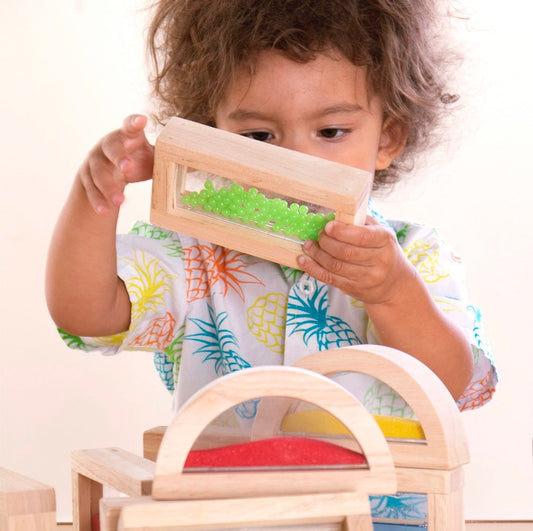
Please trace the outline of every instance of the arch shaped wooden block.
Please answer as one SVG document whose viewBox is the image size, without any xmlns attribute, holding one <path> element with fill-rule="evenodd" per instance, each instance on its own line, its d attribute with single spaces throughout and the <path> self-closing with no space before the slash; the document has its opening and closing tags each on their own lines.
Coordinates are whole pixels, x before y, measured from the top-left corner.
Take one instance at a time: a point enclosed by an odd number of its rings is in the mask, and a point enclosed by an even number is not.
<svg viewBox="0 0 533 531">
<path fill-rule="evenodd" d="M 392 457 L 382 433 L 372 417 L 348 391 L 326 377 L 305 369 L 290 367 L 256 367 L 223 376 L 202 389 L 188 400 L 178 412 L 166 431 L 159 450 L 150 496 L 112 499 L 104 498 L 100 501 L 100 519 L 103 531 L 202 529 L 277 526 L 287 528 L 294 525 L 332 523 L 347 531 L 372 531 L 368 494 L 395 493 L 396 481 Z M 205 426 L 221 413 L 243 402 L 264 397 L 277 396 L 301 399 L 323 408 L 340 420 L 357 440 L 365 455 L 366 466 L 320 467 L 273 469 L 189 471 L 185 466 L 190 450 Z M 103 470 L 99 475 L 116 476 L 118 468 L 113 471 Z M 84 471 L 92 467 L 87 467 L 87 451 L 77 456 L 86 463 Z"/>
<path fill-rule="evenodd" d="M 99 505 L 103 531 L 117 530 L 117 519 L 122 515 L 121 530 L 131 531 L 142 521 L 152 530 L 168 529 L 168 522 L 178 514 L 172 529 L 192 529 L 191 521 L 199 529 L 237 525 L 293 525 L 328 521 L 340 523 L 347 529 L 372 529 L 369 512 L 368 494 L 385 494 L 397 491 L 423 493 L 428 497 L 428 530 L 433 531 L 464 530 L 462 502 L 463 465 L 468 459 L 468 450 L 458 411 L 452 398 L 438 378 L 419 361 L 401 352 L 384 347 L 365 345 L 317 353 L 299 361 L 304 367 L 263 367 L 241 371 L 220 378 L 196 394 L 183 406 L 166 432 L 155 469 L 154 483 L 160 485 L 152 490 L 153 463 L 114 449 L 76 452 L 73 456 L 73 469 L 99 483 L 125 485 L 132 498 L 103 499 Z M 210 421 L 228 408 L 260 396 L 268 396 L 278 401 L 271 417 L 264 417 L 265 410 L 260 406 L 255 428 L 268 436 L 277 434 L 288 401 L 305 400 L 335 416 L 357 440 L 358 446 L 365 454 L 370 467 L 330 471 L 314 470 L 296 471 L 246 472 L 215 472 L 202 475 L 184 471 L 186 457 L 195 439 Z M 426 442 L 392 441 L 387 444 L 375 420 L 353 396 L 325 375 L 349 371 L 369 374 L 387 383 L 410 403 L 421 423 L 427 438 Z M 227 507 L 227 511 L 219 510 L 221 522 L 213 523 L 212 511 L 217 507 Z M 139 496 L 149 488 L 156 496 Z M 90 530 L 90 523 L 78 526 L 83 531 Z M 182 480 L 185 487 L 175 488 Z M 395 469 L 390 468 L 393 458 Z"/>
<path fill-rule="evenodd" d="M 372 175 L 368 172 L 247 138 L 239 135 L 176 117 L 168 122 L 156 141 L 152 191 L 151 221 L 158 226 L 292 267 L 297 267 L 296 257 L 300 254 L 302 241 L 240 222 L 185 206 L 180 199 L 187 191 L 188 168 L 192 168 L 227 179 L 248 189 L 252 187 L 273 197 L 283 197 L 292 202 L 314 205 L 335 213 L 336 219 L 348 223 L 364 223 L 366 207 L 372 184 Z"/>
<path fill-rule="evenodd" d="M 258 367 L 229 374 L 213 382 L 191 398 L 178 413 L 167 429 L 159 450 L 152 491 L 152 495 L 156 500 L 204 498 L 208 490 L 210 498 L 228 498 L 244 496 L 306 494 L 321 492 L 344 492 L 356 489 L 357 480 L 368 493 L 394 492 L 395 480 L 389 450 L 382 434 L 372 417 L 350 393 L 332 381 L 318 374 L 295 367 Z M 191 473 L 183 469 L 190 449 L 204 427 L 221 413 L 242 402 L 269 396 L 277 396 L 301 399 L 322 407 L 340 420 L 358 442 L 367 461 L 368 469 L 323 470 L 261 471 L 239 473 L 235 472 Z"/>
<path fill-rule="evenodd" d="M 374 376 L 396 391 L 411 407 L 420 423 L 425 435 L 425 443 L 408 443 L 400 441 L 390 441 L 389 445 L 396 465 L 408 468 L 427 468 L 449 470 L 469 463 L 469 453 L 466 435 L 456 404 L 443 383 L 429 368 L 415 358 L 397 350 L 377 345 L 365 345 L 331 351 L 332 356 L 325 358 L 317 353 L 300 360 L 296 365 L 327 375 L 349 371 L 359 372 Z"/>
<path fill-rule="evenodd" d="M 408 468 L 426 468 L 449 470 L 468 463 L 469 455 L 465 431 L 456 405 L 446 388 L 434 373 L 418 360 L 398 350 L 376 345 L 363 345 L 350 347 L 312 354 L 301 359 L 295 366 L 309 369 L 323 375 L 332 375 L 345 372 L 358 372 L 376 377 L 396 391 L 412 408 L 423 429 L 426 439 L 425 444 L 400 441 L 388 441 L 396 465 Z M 284 405 L 278 401 L 274 408 L 254 424 L 254 438 L 272 436 L 277 433 L 289 406 L 288 400 Z"/>
<path fill-rule="evenodd" d="M 312 354 L 301 359 L 295 365 L 326 375 L 353 372 L 363 373 L 379 379 L 397 392 L 411 407 L 420 423 L 425 436 L 425 441 L 388 440 L 389 445 L 396 467 L 399 491 L 426 494 L 428 499 L 428 530 L 433 531 L 464 530 L 463 505 L 463 466 L 470 460 L 466 436 L 458 408 L 445 386 L 431 370 L 415 358 L 395 349 L 376 345 L 360 345 Z M 278 400 L 271 403 L 265 403 L 265 410 L 260 409 L 254 425 L 253 438 L 261 438 L 278 434 L 284 418 L 291 405 L 291 400 Z M 347 447 L 354 447 L 348 442 Z"/>
</svg>

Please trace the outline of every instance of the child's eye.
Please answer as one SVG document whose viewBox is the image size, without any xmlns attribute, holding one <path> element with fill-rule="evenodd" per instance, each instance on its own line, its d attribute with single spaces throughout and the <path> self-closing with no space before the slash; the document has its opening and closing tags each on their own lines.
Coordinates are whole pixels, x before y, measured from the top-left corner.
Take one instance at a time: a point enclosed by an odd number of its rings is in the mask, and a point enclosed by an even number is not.
<svg viewBox="0 0 533 531">
<path fill-rule="evenodd" d="M 264 131 L 253 131 L 249 132 L 241 133 L 241 135 L 249 138 L 263 142 L 266 142 L 272 140 L 273 136 L 271 133 Z"/>
<path fill-rule="evenodd" d="M 331 127 L 327 128 L 324 128 L 319 131 L 319 136 L 320 136 L 327 139 L 335 139 L 339 138 L 343 135 L 348 132 L 346 129 Z"/>
</svg>

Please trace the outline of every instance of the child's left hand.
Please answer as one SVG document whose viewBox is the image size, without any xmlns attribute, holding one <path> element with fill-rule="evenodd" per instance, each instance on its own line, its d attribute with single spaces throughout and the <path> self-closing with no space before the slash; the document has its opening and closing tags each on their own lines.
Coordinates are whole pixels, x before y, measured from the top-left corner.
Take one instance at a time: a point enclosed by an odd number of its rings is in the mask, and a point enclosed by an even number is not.
<svg viewBox="0 0 533 531">
<path fill-rule="evenodd" d="M 405 256 L 397 241 L 395 234 L 381 225 L 368 215 L 365 226 L 351 225 L 333 221 L 327 224 L 317 241 L 308 240 L 304 245 L 305 254 L 300 257 L 300 267 L 308 274 L 321 281 L 336 287 L 352 297 L 370 305 L 375 305 L 392 303 L 402 292 L 406 280 L 412 279 L 416 272 Z"/>
<path fill-rule="evenodd" d="M 334 221 L 327 224 L 317 241 L 308 240 L 304 245 L 304 255 L 299 257 L 302 270 L 320 281 L 336 287 L 350 296 L 363 302 L 369 318 L 373 324 L 377 339 L 380 344 L 401 350 L 417 358 L 438 375 L 457 401 L 473 376 L 473 361 L 471 347 L 465 335 L 459 327 L 447 318 L 434 302 L 423 281 L 398 244 L 395 234 L 368 216 L 365 225 L 350 225 Z"/>
</svg>

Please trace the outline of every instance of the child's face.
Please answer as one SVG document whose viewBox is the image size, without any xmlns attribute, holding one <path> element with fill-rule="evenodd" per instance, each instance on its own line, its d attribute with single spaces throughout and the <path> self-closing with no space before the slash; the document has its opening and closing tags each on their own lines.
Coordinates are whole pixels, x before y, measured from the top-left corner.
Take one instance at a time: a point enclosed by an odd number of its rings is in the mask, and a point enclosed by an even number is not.
<svg viewBox="0 0 533 531">
<path fill-rule="evenodd" d="M 381 100 L 367 91 L 366 68 L 356 66 L 339 54 L 320 54 L 311 62 L 300 64 L 286 58 L 281 54 L 273 51 L 264 51 L 258 56 L 253 75 L 243 69 L 230 86 L 223 101 L 219 104 L 215 117 L 217 127 L 249 137 L 372 172 L 377 169 L 385 169 L 402 150 L 405 140 L 405 128 L 391 120 L 384 120 Z"/>
</svg>

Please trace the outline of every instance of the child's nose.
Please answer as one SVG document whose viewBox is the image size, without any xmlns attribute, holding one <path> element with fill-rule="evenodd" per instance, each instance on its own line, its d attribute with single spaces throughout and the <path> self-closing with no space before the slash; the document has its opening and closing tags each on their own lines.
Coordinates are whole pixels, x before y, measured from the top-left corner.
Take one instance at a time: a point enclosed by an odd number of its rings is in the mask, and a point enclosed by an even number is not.
<svg viewBox="0 0 533 531">
<path fill-rule="evenodd" d="M 281 146 L 294 151 L 300 152 L 305 154 L 314 155 L 314 151 L 313 144 L 310 139 L 309 139 L 304 136 L 300 136 L 293 135 L 284 137 L 280 144 Z"/>
</svg>

